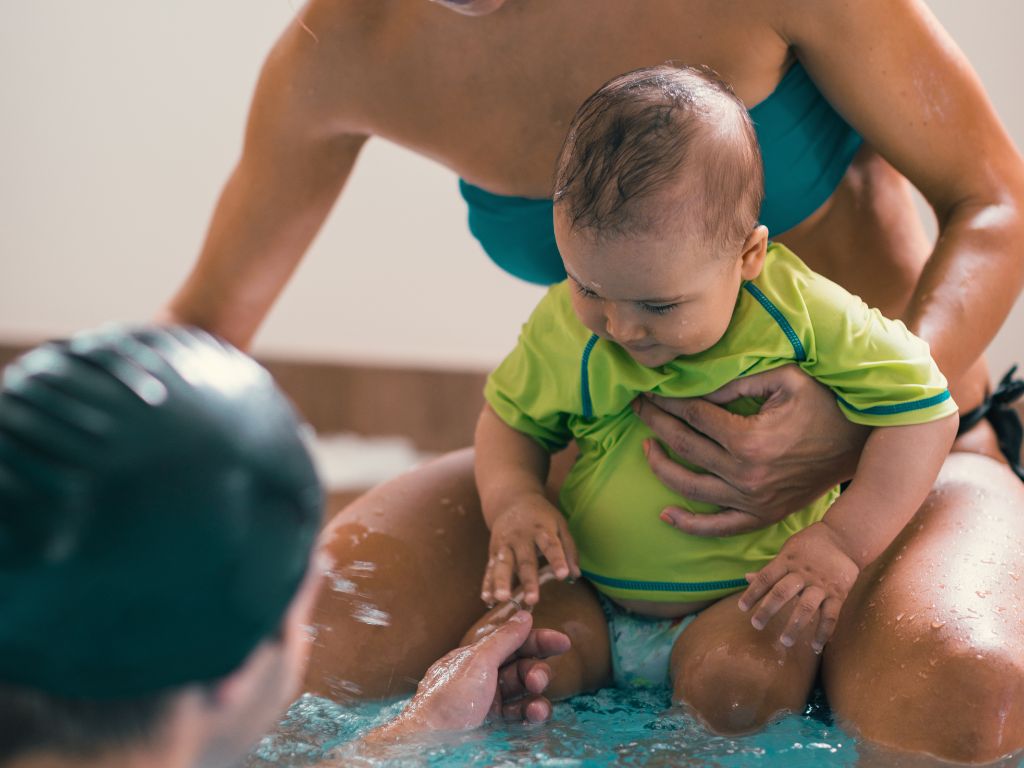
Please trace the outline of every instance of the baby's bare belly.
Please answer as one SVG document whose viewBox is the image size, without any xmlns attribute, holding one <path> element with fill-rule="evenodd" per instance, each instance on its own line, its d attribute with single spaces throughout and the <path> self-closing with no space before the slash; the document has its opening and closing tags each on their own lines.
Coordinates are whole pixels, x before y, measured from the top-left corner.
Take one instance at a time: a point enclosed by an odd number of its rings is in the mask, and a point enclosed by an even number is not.
<svg viewBox="0 0 1024 768">
<path fill-rule="evenodd" d="M 707 600 L 703 601 L 670 603 L 638 600 L 612 599 L 616 604 L 628 611 L 639 615 L 657 618 L 677 618 L 696 613 L 702 610 L 718 600 Z"/>
</svg>

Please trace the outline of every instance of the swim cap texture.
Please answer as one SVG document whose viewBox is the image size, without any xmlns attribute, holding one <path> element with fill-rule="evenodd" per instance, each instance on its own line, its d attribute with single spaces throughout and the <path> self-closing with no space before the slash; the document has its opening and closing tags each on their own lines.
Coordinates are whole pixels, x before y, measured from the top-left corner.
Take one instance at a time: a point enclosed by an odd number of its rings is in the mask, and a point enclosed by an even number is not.
<svg viewBox="0 0 1024 768">
<path fill-rule="evenodd" d="M 294 411 L 265 370 L 241 352 L 199 330 L 173 327 L 101 330 L 36 348 L 6 369 L 0 394 L 0 683 L 28 687 L 57 695 L 98 699 L 144 695 L 187 683 L 210 681 L 234 671 L 261 641 L 275 632 L 305 573 L 322 513 L 323 494 Z"/>
</svg>

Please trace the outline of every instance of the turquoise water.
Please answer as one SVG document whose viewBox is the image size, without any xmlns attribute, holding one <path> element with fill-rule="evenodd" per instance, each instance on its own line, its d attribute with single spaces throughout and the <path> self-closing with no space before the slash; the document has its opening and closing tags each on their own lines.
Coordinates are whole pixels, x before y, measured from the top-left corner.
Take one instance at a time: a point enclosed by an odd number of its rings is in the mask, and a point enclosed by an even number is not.
<svg viewBox="0 0 1024 768">
<path fill-rule="evenodd" d="M 812 702 L 802 716 L 789 716 L 755 735 L 732 739 L 711 735 L 690 717 L 671 711 L 669 690 L 634 689 L 630 690 L 608 689 L 555 705 L 552 723 L 539 726 L 492 726 L 436 744 L 399 747 L 371 764 L 394 766 L 713 766 L 720 768 L 757 765 L 794 767 L 859 765 L 856 742 L 834 724 L 827 707 L 819 701 Z M 247 768 L 311 765 L 328 751 L 396 715 L 405 703 L 340 705 L 312 696 L 304 696 L 293 705 L 277 733 L 264 739 L 246 763 Z"/>
</svg>

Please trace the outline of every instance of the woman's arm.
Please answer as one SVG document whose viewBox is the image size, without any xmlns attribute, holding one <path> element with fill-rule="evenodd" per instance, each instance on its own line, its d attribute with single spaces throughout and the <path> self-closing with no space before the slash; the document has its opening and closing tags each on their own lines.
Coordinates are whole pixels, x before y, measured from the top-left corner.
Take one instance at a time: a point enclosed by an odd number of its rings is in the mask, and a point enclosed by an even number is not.
<svg viewBox="0 0 1024 768">
<path fill-rule="evenodd" d="M 930 344 L 932 354 L 953 389 L 996 334 L 1024 284 L 1024 164 L 969 63 L 923 2 L 916 0 L 782 0 L 778 27 L 826 98 L 877 151 L 920 190 L 936 213 L 940 235 L 902 318 L 910 329 Z"/>
<path fill-rule="evenodd" d="M 163 321 L 198 325 L 227 339 L 245 349 L 322 224 L 347 179 L 365 138 L 334 113 L 337 103 L 345 103 L 344 78 L 334 77 L 333 67 L 327 66 L 317 42 L 296 22 L 286 31 L 266 60 L 252 103 L 241 157 L 220 195 L 197 265 L 160 317 Z"/>
</svg>

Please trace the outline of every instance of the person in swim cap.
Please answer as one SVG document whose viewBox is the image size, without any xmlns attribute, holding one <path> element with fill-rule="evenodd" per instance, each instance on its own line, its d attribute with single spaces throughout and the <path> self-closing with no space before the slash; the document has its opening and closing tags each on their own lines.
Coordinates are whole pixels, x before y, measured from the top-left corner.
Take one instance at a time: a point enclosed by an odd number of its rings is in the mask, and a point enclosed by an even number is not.
<svg viewBox="0 0 1024 768">
<path fill-rule="evenodd" d="M 105 765 L 208 766 L 230 764 L 270 727 L 295 695 L 305 666 L 310 634 L 306 627 L 325 562 L 313 554 L 325 499 L 296 413 L 265 370 L 237 349 L 195 328 L 104 329 L 36 348 L 5 370 L 0 395 L 0 766 Z M 500 665 L 511 658 L 564 652 L 569 639 L 551 631 L 530 632 L 531 616 L 521 611 L 489 637 L 438 662 L 420 693 L 396 720 L 365 738 L 370 745 L 429 730 L 456 730 L 478 726 L 490 710 L 524 719 L 546 719 L 551 707 L 541 694 L 551 673 L 542 660 L 526 663 L 518 674 L 505 675 L 504 698 L 496 692 Z"/>
</svg>

